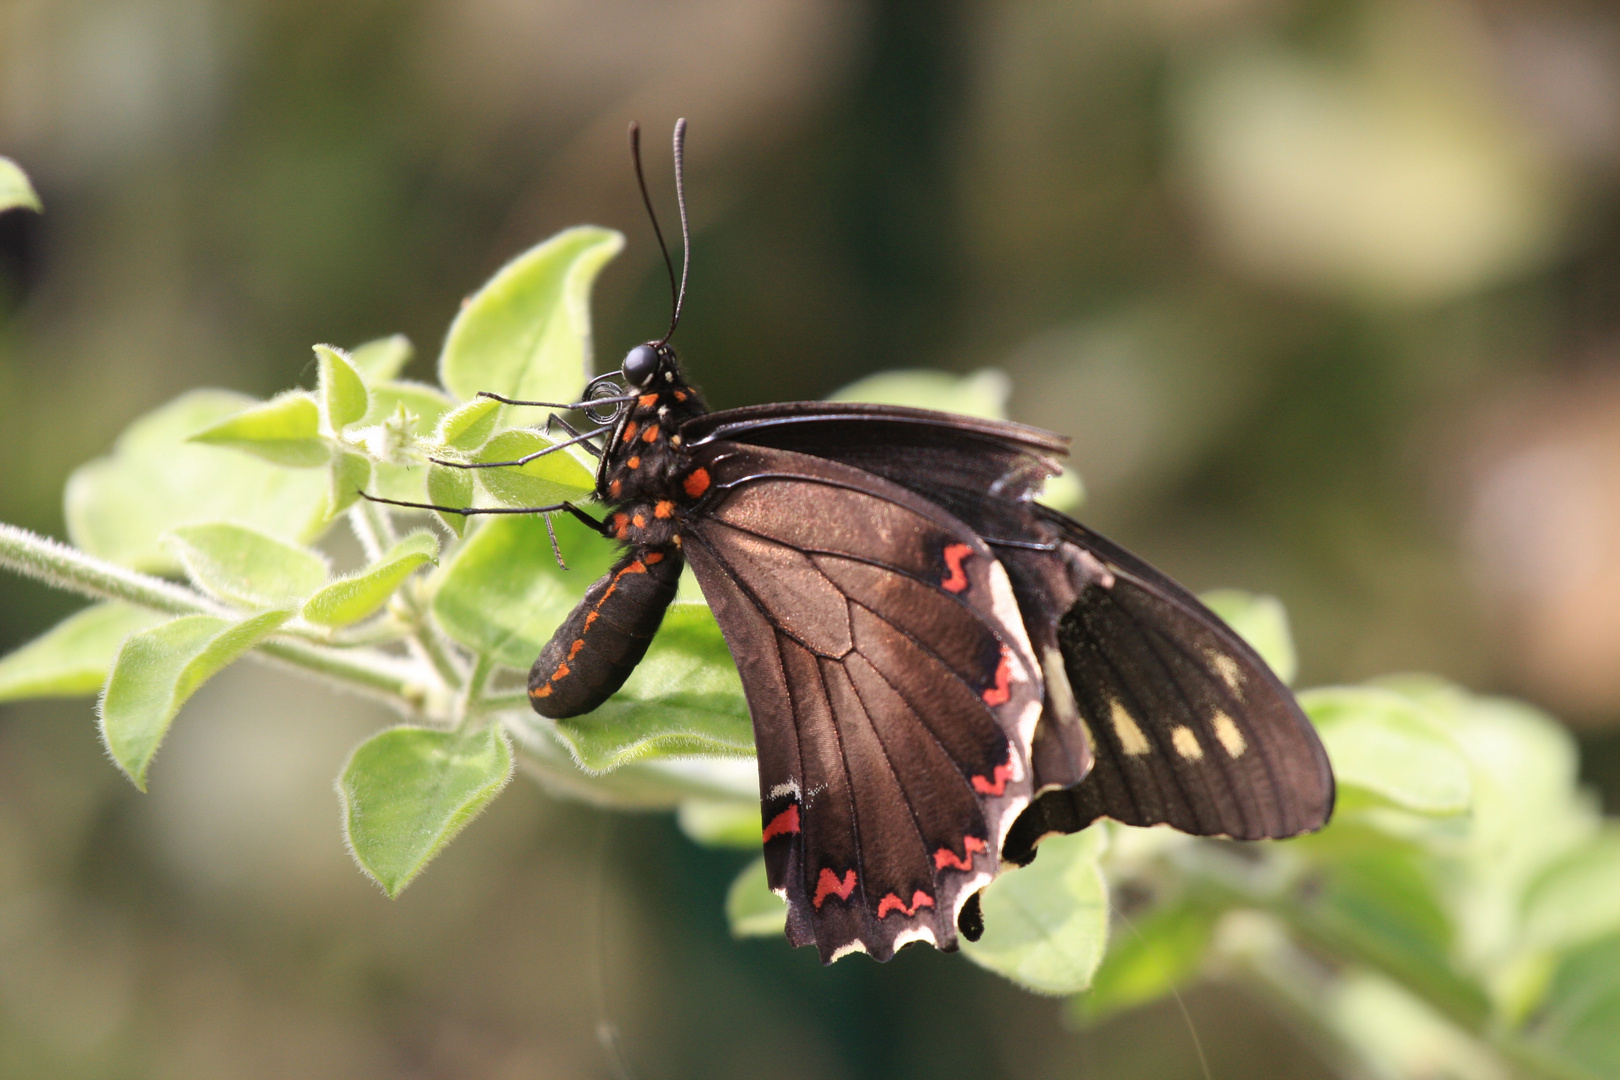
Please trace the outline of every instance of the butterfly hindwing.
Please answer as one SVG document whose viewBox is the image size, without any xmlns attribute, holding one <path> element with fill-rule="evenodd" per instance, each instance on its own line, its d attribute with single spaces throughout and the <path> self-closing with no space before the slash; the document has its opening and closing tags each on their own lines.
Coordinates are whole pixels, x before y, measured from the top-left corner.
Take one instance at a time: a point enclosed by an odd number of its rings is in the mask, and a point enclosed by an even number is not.
<svg viewBox="0 0 1620 1080">
<path fill-rule="evenodd" d="M 956 915 L 969 896 L 994 876 L 1004 835 L 1030 798 L 1029 746 L 1043 691 L 1006 573 L 979 536 L 938 506 L 867 472 L 827 460 L 781 450 L 716 442 L 700 450 L 711 492 L 684 524 L 685 550 L 739 665 L 755 722 L 768 878 L 790 903 L 788 934 L 797 945 L 815 941 L 825 960 L 856 949 L 884 958 L 910 939 L 954 947 Z"/>
</svg>

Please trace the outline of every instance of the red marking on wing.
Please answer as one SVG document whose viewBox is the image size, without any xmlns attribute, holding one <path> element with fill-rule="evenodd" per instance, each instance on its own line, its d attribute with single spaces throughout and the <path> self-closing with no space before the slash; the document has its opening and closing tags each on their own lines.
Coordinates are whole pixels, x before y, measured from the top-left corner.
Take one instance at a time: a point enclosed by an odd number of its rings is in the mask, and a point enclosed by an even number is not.
<svg viewBox="0 0 1620 1080">
<path fill-rule="evenodd" d="M 942 587 L 954 593 L 960 593 L 968 587 L 968 580 L 961 563 L 974 551 L 970 545 L 959 543 L 945 546 L 943 554 L 949 573 L 941 583 Z"/>
<path fill-rule="evenodd" d="M 1000 659 L 995 674 L 995 681 L 993 686 L 984 690 L 981 696 L 985 703 L 993 707 L 1005 704 L 1010 698 L 1010 682 L 1011 676 L 1010 651 L 1003 645 Z"/>
<path fill-rule="evenodd" d="M 988 780 L 983 776 L 975 775 L 971 779 L 974 789 L 981 794 L 996 796 L 1004 795 L 1006 783 L 1012 771 L 1010 763 L 1005 763 L 996 766 L 993 772 L 994 780 Z"/>
<path fill-rule="evenodd" d="M 657 404 L 659 395 L 655 392 L 642 395 L 637 399 L 637 405 L 642 408 L 649 408 Z"/>
<path fill-rule="evenodd" d="M 687 475 L 682 484 L 687 495 L 692 498 L 698 498 L 708 490 L 711 482 L 710 476 L 705 468 L 699 467 Z"/>
<path fill-rule="evenodd" d="M 820 873 L 812 905 L 819 909 L 830 894 L 847 901 L 856 886 L 856 874 L 853 869 L 846 871 L 842 881 L 828 868 L 823 868 Z"/>
<path fill-rule="evenodd" d="M 908 916 L 914 916 L 919 909 L 925 907 L 934 908 L 934 899 L 922 890 L 916 890 L 909 907 L 900 898 L 897 894 L 891 892 L 880 901 L 877 911 L 877 918 L 881 919 L 891 912 L 897 910 Z"/>
<path fill-rule="evenodd" d="M 767 842 L 779 835 L 797 834 L 801 831 L 800 824 L 799 807 L 795 803 L 774 817 L 771 822 L 764 827 L 762 837 L 762 842 Z"/>
<path fill-rule="evenodd" d="M 957 856 L 949 847 L 941 847 L 933 854 L 937 871 L 949 867 L 965 871 L 972 870 L 972 854 L 985 850 L 986 845 L 982 839 L 970 835 L 964 837 L 964 856 Z"/>
<path fill-rule="evenodd" d="M 627 443 L 633 440 L 638 430 L 639 426 L 638 421 L 632 420 L 627 423 L 622 437 L 622 441 Z"/>
<path fill-rule="evenodd" d="M 643 443 L 651 444 L 657 439 L 659 432 L 659 426 L 655 424 L 649 426 L 643 434 L 642 439 Z"/>
</svg>

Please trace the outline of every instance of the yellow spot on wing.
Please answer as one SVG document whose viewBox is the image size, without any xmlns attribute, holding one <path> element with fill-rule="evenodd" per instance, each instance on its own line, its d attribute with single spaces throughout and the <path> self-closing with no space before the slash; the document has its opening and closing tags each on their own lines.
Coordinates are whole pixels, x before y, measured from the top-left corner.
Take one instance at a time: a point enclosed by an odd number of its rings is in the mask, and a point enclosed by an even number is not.
<svg viewBox="0 0 1620 1080">
<path fill-rule="evenodd" d="M 1216 670 L 1223 682 L 1234 692 L 1241 694 L 1243 682 L 1241 668 L 1237 661 L 1229 655 L 1212 649 L 1206 651 L 1206 656 Z"/>
<path fill-rule="evenodd" d="M 1172 744 L 1180 756 L 1189 761 L 1200 761 L 1203 756 L 1203 750 L 1194 733 L 1188 726 L 1178 725 L 1173 729 L 1171 734 Z"/>
<path fill-rule="evenodd" d="M 1230 716 L 1223 712 L 1217 712 L 1213 719 L 1214 730 L 1217 738 L 1230 757 L 1236 759 L 1246 751 L 1247 745 L 1244 736 Z"/>
<path fill-rule="evenodd" d="M 1111 722 L 1124 753 L 1129 756 L 1136 756 L 1148 754 L 1151 748 L 1146 738 L 1126 708 L 1117 700 L 1111 702 Z"/>
</svg>

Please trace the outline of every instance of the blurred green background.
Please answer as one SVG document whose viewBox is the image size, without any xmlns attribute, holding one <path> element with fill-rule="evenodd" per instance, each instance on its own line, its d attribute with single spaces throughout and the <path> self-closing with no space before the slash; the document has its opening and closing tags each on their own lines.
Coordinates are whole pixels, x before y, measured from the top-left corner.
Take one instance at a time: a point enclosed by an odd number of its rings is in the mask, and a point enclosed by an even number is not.
<svg viewBox="0 0 1620 1080">
<path fill-rule="evenodd" d="M 625 229 L 632 242 L 596 290 L 599 365 L 663 329 L 668 293 L 623 150 L 626 121 L 644 123 L 654 195 L 670 207 L 666 134 L 677 114 L 691 118 L 687 182 L 695 236 L 691 300 L 676 344 L 715 407 L 823 395 L 864 374 L 897 366 L 1010 372 L 1015 417 L 1073 435 L 1091 523 L 1200 590 L 1224 585 L 1274 593 L 1289 606 L 1307 686 L 1417 668 L 1543 704 L 1578 727 L 1590 780 L 1620 808 L 1620 14 L 1598 0 L 640 0 L 405 0 L 330 4 L 207 0 L 8 0 L 0 5 L 0 148 L 31 173 L 48 213 L 0 215 L 0 519 L 61 536 L 61 484 L 135 417 L 196 384 L 266 395 L 312 377 L 309 345 L 408 333 L 424 379 L 456 303 L 510 256 L 560 227 L 588 221 Z M 666 818 L 607 817 L 519 782 L 397 902 L 385 901 L 342 851 L 332 779 L 348 748 L 388 717 L 260 665 L 241 665 L 188 706 L 141 797 L 103 759 L 87 701 L 0 706 L 0 1075 L 24 1077 L 593 1077 L 618 1075 L 597 1034 L 606 1018 L 634 1077 L 1201 1077 L 1189 1025 L 1170 1004 L 1076 1032 L 1045 1002 L 953 958 L 913 949 L 883 968 L 856 957 L 823 971 L 810 951 L 727 938 L 720 902 L 743 856 L 694 848 Z M 1328 1076 L 1313 1050 L 1243 995 L 1212 985 L 1186 1002 L 1215 1077 Z M 0 650 L 39 634 L 76 602 L 0 576 Z"/>
</svg>

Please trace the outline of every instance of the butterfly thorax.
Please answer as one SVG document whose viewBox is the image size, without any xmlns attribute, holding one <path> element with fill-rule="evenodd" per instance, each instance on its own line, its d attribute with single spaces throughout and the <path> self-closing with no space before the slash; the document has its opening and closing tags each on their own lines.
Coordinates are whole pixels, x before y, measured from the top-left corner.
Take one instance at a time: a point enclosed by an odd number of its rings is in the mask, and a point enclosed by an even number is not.
<svg viewBox="0 0 1620 1080">
<path fill-rule="evenodd" d="M 678 431 L 685 422 L 708 411 L 699 394 L 672 363 L 660 370 L 658 379 L 628 404 L 603 455 L 597 497 L 614 507 L 606 522 L 614 538 L 638 546 L 660 547 L 677 542 L 679 513 L 703 497 L 710 485 L 705 470 L 693 467 Z"/>
</svg>

